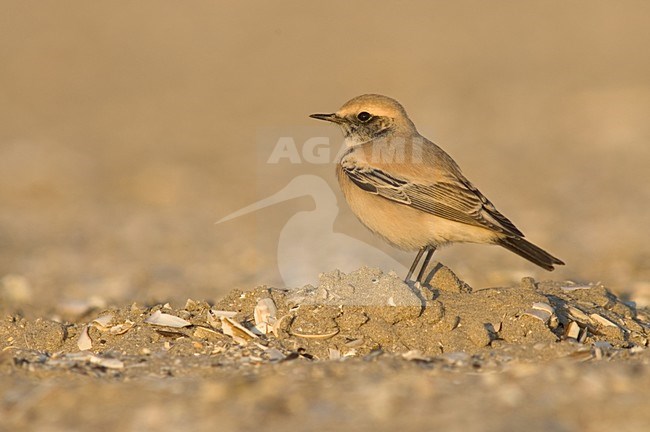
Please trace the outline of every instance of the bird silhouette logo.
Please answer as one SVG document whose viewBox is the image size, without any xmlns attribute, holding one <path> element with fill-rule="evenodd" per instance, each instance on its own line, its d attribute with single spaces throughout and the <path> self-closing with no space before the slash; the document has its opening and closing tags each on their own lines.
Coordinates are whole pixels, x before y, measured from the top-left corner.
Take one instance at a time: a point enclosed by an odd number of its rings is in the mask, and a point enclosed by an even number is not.
<svg viewBox="0 0 650 432">
<path fill-rule="evenodd" d="M 298 197 L 309 196 L 315 201 L 315 208 L 307 211 L 299 211 L 287 220 L 280 232 L 277 248 L 277 261 L 278 269 L 285 287 L 299 287 L 307 284 L 318 285 L 318 274 L 336 269 L 346 273 L 357 269 L 365 265 L 370 265 L 378 267 L 385 271 L 394 271 L 402 275 L 406 270 L 405 266 L 381 250 L 346 234 L 334 231 L 334 223 L 339 212 L 336 195 L 324 179 L 316 175 L 300 175 L 295 177 L 284 187 L 273 195 L 261 199 L 220 219 L 218 225 L 263 209 Z"/>
</svg>

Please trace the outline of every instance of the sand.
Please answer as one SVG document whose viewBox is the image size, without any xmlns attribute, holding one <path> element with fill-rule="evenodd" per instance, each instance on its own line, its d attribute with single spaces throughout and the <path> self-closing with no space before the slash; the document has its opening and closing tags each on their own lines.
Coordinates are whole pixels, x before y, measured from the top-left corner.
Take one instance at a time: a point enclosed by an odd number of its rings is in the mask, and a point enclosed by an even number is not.
<svg viewBox="0 0 650 432">
<path fill-rule="evenodd" d="M 435 263 L 427 285 L 405 284 L 396 274 L 365 267 L 346 275 L 338 270 L 320 275 L 319 285 L 289 290 L 263 286 L 247 291 L 235 290 L 214 304 L 189 298 L 181 307 L 162 304 L 54 309 L 48 317 L 29 318 L 6 310 L 0 327 L 2 384 L 5 388 L 1 407 L 6 429 L 64 430 L 93 427 L 108 430 L 178 426 L 195 430 L 253 430 L 291 427 L 303 430 L 331 430 L 342 428 L 391 430 L 442 427 L 451 430 L 516 430 L 533 424 L 535 430 L 603 430 L 609 427 L 637 431 L 650 417 L 645 405 L 650 392 L 649 353 L 650 311 L 619 299 L 601 284 L 562 283 L 524 278 L 518 286 L 474 290 L 446 267 Z"/>
</svg>

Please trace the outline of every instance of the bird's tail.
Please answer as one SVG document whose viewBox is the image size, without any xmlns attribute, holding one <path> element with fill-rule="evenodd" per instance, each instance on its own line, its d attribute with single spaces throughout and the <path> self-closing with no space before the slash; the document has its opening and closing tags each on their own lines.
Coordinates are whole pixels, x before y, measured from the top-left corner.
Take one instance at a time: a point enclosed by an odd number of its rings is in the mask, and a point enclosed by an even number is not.
<svg viewBox="0 0 650 432">
<path fill-rule="evenodd" d="M 565 263 L 542 249 L 520 237 L 503 237 L 498 240 L 497 244 L 513 252 L 539 266 L 549 271 L 554 270 L 554 265 L 564 265 Z"/>
</svg>

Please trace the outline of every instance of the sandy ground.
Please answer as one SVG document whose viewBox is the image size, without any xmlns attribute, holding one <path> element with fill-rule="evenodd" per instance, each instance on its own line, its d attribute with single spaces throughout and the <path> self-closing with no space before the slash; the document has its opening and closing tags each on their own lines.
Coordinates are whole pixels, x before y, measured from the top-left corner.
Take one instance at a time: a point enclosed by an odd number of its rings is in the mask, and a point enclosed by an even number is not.
<svg viewBox="0 0 650 432">
<path fill-rule="evenodd" d="M 290 290 L 262 286 L 248 292 L 234 291 L 214 305 L 189 299 L 182 308 L 166 305 L 98 308 L 90 305 L 59 308 L 68 320 L 27 319 L 18 314 L 8 314 L 0 326 L 4 394 L 0 408 L 5 429 L 75 430 L 93 427 L 103 430 L 170 429 L 214 430 L 249 430 L 291 428 L 302 430 L 377 430 L 445 428 L 451 430 L 642 430 L 648 421 L 650 311 L 622 301 L 600 284 L 581 285 L 540 282 L 525 277 L 517 287 L 474 290 L 442 265 L 435 265 L 428 285 L 406 285 L 399 277 L 366 267 L 347 275 L 337 271 L 321 275 L 319 285 Z"/>
<path fill-rule="evenodd" d="M 650 304 L 650 246 L 645 228 L 650 217 L 650 106 L 649 5 L 637 1 L 609 2 L 416 2 L 384 6 L 371 2 L 331 2 L 310 6 L 292 2 L 230 4 L 145 1 L 100 3 L 3 2 L 0 8 L 0 252 L 0 430 L 233 429 L 290 428 L 308 430 L 348 428 L 384 430 L 444 427 L 450 430 L 645 430 L 648 395 L 647 308 Z M 355 94 L 379 92 L 401 100 L 422 133 L 450 152 L 468 176 L 530 239 L 568 263 L 550 274 L 497 247 L 461 245 L 444 249 L 434 256 L 442 264 L 428 288 L 402 285 L 398 265 L 408 265 L 413 255 L 394 251 L 362 228 L 343 202 L 334 177 L 332 157 L 318 162 L 303 152 L 310 137 L 326 137 L 333 155 L 341 141 L 340 132 L 307 118 L 308 113 L 332 111 Z M 277 310 L 271 334 L 251 336 L 237 326 L 252 329 L 257 301 L 271 298 Z M 300 160 L 269 163 L 269 156 L 282 137 L 294 139 Z M 283 198 L 268 207 L 216 225 L 217 220 L 279 192 Z M 171 327 L 146 322 L 156 311 L 185 319 L 190 325 Z M 312 288 L 286 280 L 294 269 L 313 279 Z"/>
</svg>

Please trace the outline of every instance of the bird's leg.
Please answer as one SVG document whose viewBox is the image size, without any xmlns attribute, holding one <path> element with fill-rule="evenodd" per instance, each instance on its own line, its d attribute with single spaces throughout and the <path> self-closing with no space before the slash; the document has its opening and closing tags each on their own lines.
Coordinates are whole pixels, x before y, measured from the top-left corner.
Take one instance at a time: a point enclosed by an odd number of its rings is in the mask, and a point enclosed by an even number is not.
<svg viewBox="0 0 650 432">
<path fill-rule="evenodd" d="M 412 264 L 404 281 L 405 281 L 407 284 L 410 279 L 417 266 L 426 248 L 427 247 L 422 247 L 418 252 Z"/>
<path fill-rule="evenodd" d="M 428 266 L 434 252 L 435 252 L 436 248 L 437 247 L 431 246 L 430 246 L 426 248 L 427 252 L 421 268 L 416 279 L 416 282 L 422 282 L 422 279 Z"/>
</svg>

